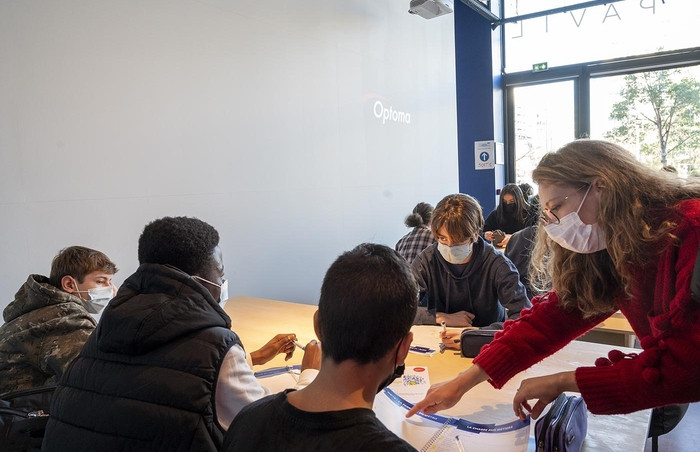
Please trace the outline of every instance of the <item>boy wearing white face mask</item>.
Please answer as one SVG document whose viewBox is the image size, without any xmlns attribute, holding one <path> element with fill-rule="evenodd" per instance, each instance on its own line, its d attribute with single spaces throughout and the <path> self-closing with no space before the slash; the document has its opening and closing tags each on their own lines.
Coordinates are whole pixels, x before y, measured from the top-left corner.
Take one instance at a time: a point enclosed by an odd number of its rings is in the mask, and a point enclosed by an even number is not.
<svg viewBox="0 0 700 452">
<path fill-rule="evenodd" d="M 499 253 L 479 235 L 484 223 L 480 205 L 473 197 L 463 194 L 453 194 L 445 197 L 436 205 L 431 222 L 431 229 L 438 242 L 430 246 L 413 261 L 412 268 L 420 289 L 421 302 L 414 324 L 440 324 L 444 321 L 446 326 L 465 327 L 470 326 L 483 327 L 512 318 L 517 318 L 522 308 L 531 307 L 525 288 L 520 282 L 517 269 L 503 254 Z"/>
<path fill-rule="evenodd" d="M 5 323 L 0 328 L 0 395 L 11 392 L 43 386 L 55 383 L 82 348 L 85 342 L 97 325 L 90 313 L 98 313 L 116 291 L 110 280 L 118 270 L 115 264 L 104 254 L 98 251 L 80 246 L 71 246 L 60 251 L 52 263 L 50 277 L 35 274 L 31 275 L 18 291 L 13 302 L 6 307 L 3 313 Z"/>
</svg>

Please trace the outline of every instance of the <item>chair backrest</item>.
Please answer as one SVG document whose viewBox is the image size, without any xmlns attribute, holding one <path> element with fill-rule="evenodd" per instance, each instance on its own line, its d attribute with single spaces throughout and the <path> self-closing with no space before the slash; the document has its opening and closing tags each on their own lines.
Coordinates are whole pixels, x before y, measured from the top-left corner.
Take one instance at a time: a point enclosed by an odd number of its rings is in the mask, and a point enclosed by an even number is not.
<svg viewBox="0 0 700 452">
<path fill-rule="evenodd" d="M 55 389 L 54 385 L 50 386 L 29 389 L 3 395 L 0 399 L 0 450 L 29 452 L 34 451 L 40 451 L 45 429 L 49 416 L 50 401 Z"/>
<path fill-rule="evenodd" d="M 652 452 L 658 452 L 658 436 L 668 433 L 682 420 L 688 408 L 689 404 L 685 403 L 686 404 L 672 405 L 662 407 L 654 408 L 651 415 L 648 436 L 653 439 L 652 446 Z M 696 257 L 693 274 L 691 278 L 691 294 L 693 299 L 700 304 L 700 247 Z"/>
</svg>

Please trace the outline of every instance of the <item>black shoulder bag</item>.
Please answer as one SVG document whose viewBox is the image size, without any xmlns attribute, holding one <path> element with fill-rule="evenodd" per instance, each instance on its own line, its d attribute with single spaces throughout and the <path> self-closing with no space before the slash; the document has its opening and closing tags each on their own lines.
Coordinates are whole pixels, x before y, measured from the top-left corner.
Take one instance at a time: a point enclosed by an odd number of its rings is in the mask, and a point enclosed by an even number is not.
<svg viewBox="0 0 700 452">
<path fill-rule="evenodd" d="M 23 451 L 40 451 L 46 425 L 48 421 L 51 398 L 55 389 L 55 385 L 29 389 L 6 394 L 0 398 L 0 450 Z"/>
</svg>

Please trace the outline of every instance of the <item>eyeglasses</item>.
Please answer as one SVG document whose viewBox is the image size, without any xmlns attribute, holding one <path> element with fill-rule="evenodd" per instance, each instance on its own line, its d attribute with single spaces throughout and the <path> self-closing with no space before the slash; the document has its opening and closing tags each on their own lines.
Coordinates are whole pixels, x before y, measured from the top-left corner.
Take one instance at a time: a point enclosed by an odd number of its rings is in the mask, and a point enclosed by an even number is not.
<svg viewBox="0 0 700 452">
<path fill-rule="evenodd" d="M 541 214 L 540 219 L 545 225 L 550 224 L 560 224 L 560 219 L 551 209 L 543 208 Z M 588 187 L 588 184 L 587 184 L 580 187 L 572 193 L 563 198 L 557 205 L 552 208 L 555 210 L 557 209 L 572 196 L 579 192 L 584 188 Z"/>
</svg>

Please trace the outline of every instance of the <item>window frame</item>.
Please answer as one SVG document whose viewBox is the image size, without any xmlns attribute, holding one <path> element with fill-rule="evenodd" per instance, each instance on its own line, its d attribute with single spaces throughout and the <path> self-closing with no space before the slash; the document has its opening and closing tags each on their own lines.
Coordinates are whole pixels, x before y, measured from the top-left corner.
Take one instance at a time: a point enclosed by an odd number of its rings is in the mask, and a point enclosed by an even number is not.
<svg viewBox="0 0 700 452">
<path fill-rule="evenodd" d="M 621 75 L 665 69 L 672 69 L 700 65 L 700 47 L 660 52 L 652 54 L 589 62 L 556 67 L 541 72 L 523 71 L 508 74 L 502 73 L 501 79 L 503 94 L 505 148 L 506 152 L 506 183 L 516 182 L 515 158 L 515 107 L 513 91 L 518 87 L 570 80 L 574 81 L 574 129 L 576 138 L 584 138 L 590 136 L 590 82 L 592 78 Z"/>
</svg>

